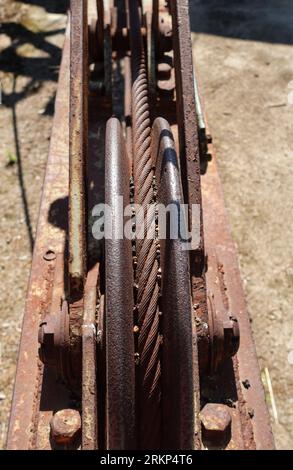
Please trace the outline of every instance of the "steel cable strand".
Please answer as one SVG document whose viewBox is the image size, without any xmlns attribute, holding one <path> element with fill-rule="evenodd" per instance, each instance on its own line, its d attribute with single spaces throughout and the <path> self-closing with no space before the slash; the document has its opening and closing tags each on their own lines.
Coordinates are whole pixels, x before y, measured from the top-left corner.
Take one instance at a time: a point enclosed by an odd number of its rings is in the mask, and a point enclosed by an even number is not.
<svg viewBox="0 0 293 470">
<path fill-rule="evenodd" d="M 160 359 L 159 309 L 158 305 L 160 292 L 158 283 L 159 263 L 157 257 L 157 242 L 155 238 L 154 215 L 150 218 L 148 214 L 148 206 L 154 203 L 153 172 L 151 154 L 151 125 L 148 92 L 148 82 L 144 46 L 140 28 L 139 7 L 139 1 L 131 1 L 130 7 L 132 70 L 133 153 L 135 196 L 135 203 L 142 206 L 141 214 L 137 219 L 137 230 L 139 230 L 139 220 L 144 223 L 143 239 L 136 239 L 136 250 L 137 266 L 135 283 L 137 291 L 138 343 L 137 380 L 138 422 L 138 446 L 142 449 L 158 449 L 160 445 L 160 428 L 161 424 L 160 411 L 161 390 L 160 379 L 161 372 Z"/>
</svg>

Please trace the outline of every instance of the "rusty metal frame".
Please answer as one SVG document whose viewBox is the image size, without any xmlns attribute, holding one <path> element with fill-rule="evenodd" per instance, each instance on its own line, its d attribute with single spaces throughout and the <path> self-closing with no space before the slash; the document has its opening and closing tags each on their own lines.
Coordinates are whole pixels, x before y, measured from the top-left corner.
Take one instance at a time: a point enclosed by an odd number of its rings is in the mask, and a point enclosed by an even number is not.
<svg viewBox="0 0 293 470">
<path fill-rule="evenodd" d="M 199 300 L 203 312 L 201 319 L 203 324 L 207 314 L 205 303 L 205 279 L 208 292 L 213 292 L 215 282 L 220 289 L 216 293 L 224 310 L 237 315 L 241 332 L 240 348 L 236 356 L 228 361 L 216 375 L 202 377 L 199 391 L 199 378 L 195 372 L 195 411 L 194 448 L 201 446 L 198 418 L 199 407 L 212 402 L 224 404 L 229 407 L 232 423 L 232 435 L 227 449 L 273 449 L 274 445 L 254 344 L 237 262 L 237 255 L 230 231 L 213 146 L 209 145 L 209 153 L 213 156 L 205 174 L 199 177 L 199 154 L 195 110 L 189 26 L 186 22 L 188 0 L 171 2 L 175 21 L 174 36 L 175 54 L 178 59 L 176 70 L 178 112 L 181 116 L 185 126 L 179 126 L 179 146 L 177 140 L 178 126 L 172 125 L 176 151 L 180 150 L 180 157 L 183 183 L 187 185 L 187 201 L 202 204 L 201 243 L 195 251 L 195 258 L 191 258 L 192 282 L 192 292 L 199 291 L 201 296 L 193 296 L 193 304 Z M 40 322 L 50 311 L 54 314 L 60 311 L 60 300 L 66 291 L 67 273 L 66 253 L 68 248 L 66 239 L 69 185 L 69 151 L 71 147 L 71 164 L 74 153 L 68 137 L 69 116 L 76 111 L 87 117 L 82 95 L 78 94 L 76 103 L 70 102 L 69 76 L 70 60 L 70 27 L 66 32 L 60 73 L 51 141 L 38 224 L 37 235 L 27 296 L 7 442 L 7 449 L 50 449 L 59 447 L 51 439 L 50 422 L 54 412 L 71 407 L 81 412 L 80 402 L 76 400 L 52 370 L 42 364 L 38 357 L 38 331 Z M 97 420 L 99 406 L 105 399 L 101 395 L 101 389 L 105 384 L 97 383 L 95 374 L 99 367 L 100 356 L 98 335 L 103 336 L 103 296 L 98 299 L 99 262 L 95 262 L 89 271 L 86 284 L 83 268 L 71 271 L 79 271 L 78 279 L 83 279 L 77 290 L 75 282 L 71 292 L 77 292 L 77 301 L 80 296 L 80 285 L 84 291 L 81 325 L 83 354 L 82 425 L 83 429 L 81 445 L 83 449 L 95 449 L 104 440 L 99 430 L 106 424 Z M 84 176 L 86 169 L 90 179 L 94 169 L 93 162 L 84 162 L 85 153 L 85 134 L 76 135 L 78 164 L 75 168 L 80 190 L 84 191 Z M 107 98 L 98 110 L 99 97 L 92 97 L 90 103 L 89 124 L 91 128 L 96 125 L 97 118 L 104 121 L 111 111 Z M 85 208 L 78 212 L 81 224 L 85 227 Z M 203 248 L 207 256 L 207 272 L 205 277 L 203 262 Z M 232 403 L 226 404 L 225 399 L 231 395 L 231 382 L 234 386 Z M 96 150 L 96 143 L 89 133 L 89 145 Z M 89 192 L 90 208 L 95 202 L 95 195 Z M 79 61 L 77 65 L 79 73 L 84 74 L 83 64 Z M 221 390 L 221 394 L 212 392 L 215 383 Z M 85 237 L 77 247 L 85 247 Z M 181 97 L 190 96 L 187 104 Z M 81 447 L 78 441 L 71 448 Z M 80 76 L 84 84 L 88 78 Z M 187 58 L 182 52 L 185 48 L 187 52 Z M 211 395 L 207 397 L 205 387 Z M 206 242 L 203 247 L 203 234 Z M 199 190 L 201 180 L 201 196 Z"/>
<path fill-rule="evenodd" d="M 181 125 L 179 127 L 179 150 L 182 179 L 187 184 L 183 189 L 185 202 L 189 204 L 190 211 L 193 204 L 201 205 L 200 162 L 196 112 L 194 89 L 192 53 L 190 23 L 188 11 L 188 0 L 176 0 L 171 2 L 171 6 L 173 29 L 173 41 L 176 83 L 176 92 L 177 116 L 181 117 Z M 189 228 L 193 224 L 200 227 L 200 238 L 199 245 L 192 247 L 194 250 L 203 251 L 203 232 L 202 221 L 191 221 L 191 213 L 189 216 Z M 200 218 L 202 219 L 202 213 L 200 210 Z"/>
<path fill-rule="evenodd" d="M 274 450 L 274 440 L 270 423 L 270 419 L 265 399 L 256 352 L 239 269 L 237 258 L 237 252 L 232 238 L 219 175 L 215 153 L 212 144 L 208 148 L 213 158 L 208 166 L 207 171 L 202 177 L 203 217 L 205 238 L 205 247 L 208 259 L 216 256 L 218 261 L 210 259 L 210 263 L 215 267 L 216 277 L 211 278 L 207 274 L 207 289 L 212 291 L 214 283 L 223 283 L 229 311 L 237 315 L 241 336 L 239 349 L 236 356 L 233 360 L 233 367 L 237 383 L 238 411 L 238 416 L 235 421 L 242 421 L 243 429 L 240 433 L 242 444 L 235 444 L 236 448 L 264 450 Z M 232 408 L 232 414 L 236 414 L 235 408 Z M 230 447 L 233 448 L 233 441 Z"/>
<path fill-rule="evenodd" d="M 200 149 L 194 85 L 194 74 L 192 54 L 191 35 L 189 13 L 189 0 L 177 0 L 170 2 L 170 9 L 172 17 L 174 58 L 176 85 L 176 99 L 177 119 L 181 121 L 178 130 L 179 157 L 185 204 L 189 206 L 189 229 L 197 227 L 200 235 L 196 245 L 190 250 L 190 270 L 193 302 L 197 307 L 197 316 L 200 320 L 197 325 L 197 331 L 199 354 L 199 365 L 200 371 L 206 371 L 209 357 L 209 331 L 203 327 L 208 323 L 207 299 L 206 294 L 205 267 L 203 219 L 201 186 L 200 167 Z M 193 205 L 199 205 L 197 220 L 193 220 Z"/>
<path fill-rule="evenodd" d="M 57 268 L 57 261 L 60 259 L 63 266 L 65 243 L 65 232 L 58 227 L 60 220 L 55 219 L 58 226 L 53 225 L 50 221 L 52 210 L 56 201 L 64 202 L 66 211 L 66 201 L 68 196 L 69 174 L 68 150 L 69 146 L 68 132 L 69 104 L 69 28 L 67 28 L 60 72 L 51 140 L 38 222 L 37 232 L 25 308 L 21 339 L 7 441 L 7 449 L 42 449 L 51 448 L 49 440 L 48 426 L 54 409 L 61 409 L 63 402 L 69 405 L 69 399 L 62 387 L 56 390 L 56 380 L 50 373 L 45 377 L 44 368 L 38 357 L 38 330 L 41 319 L 49 311 L 54 273 Z M 46 380 L 47 394 L 50 398 L 50 406 L 43 406 L 41 399 L 44 382 Z M 51 261 L 47 261 L 43 258 L 49 250 L 57 257 Z M 60 401 L 60 390 L 63 396 Z"/>
<path fill-rule="evenodd" d="M 69 251 L 71 258 L 69 264 L 70 294 L 74 300 L 76 295 L 78 299 L 82 295 L 86 273 L 86 251 L 85 196 L 85 173 L 87 153 L 88 135 L 88 98 L 88 39 L 87 0 L 71 0 L 71 6 L 70 10 L 71 24 L 70 30 L 71 34 L 70 67 L 70 113 L 69 130 L 70 128 L 69 159 Z"/>
</svg>

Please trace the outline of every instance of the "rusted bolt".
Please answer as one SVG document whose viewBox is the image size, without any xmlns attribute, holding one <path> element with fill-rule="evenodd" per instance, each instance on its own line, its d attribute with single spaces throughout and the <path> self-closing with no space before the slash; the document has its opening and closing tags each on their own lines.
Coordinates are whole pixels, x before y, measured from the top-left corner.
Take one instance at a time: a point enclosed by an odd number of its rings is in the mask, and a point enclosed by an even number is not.
<svg viewBox="0 0 293 470">
<path fill-rule="evenodd" d="M 54 251 L 52 250 L 47 250 L 43 257 L 44 259 L 44 260 L 48 261 L 52 261 L 56 259 L 56 255 Z"/>
<path fill-rule="evenodd" d="M 230 439 L 231 435 L 231 416 L 229 410 L 226 405 L 221 404 L 208 403 L 204 407 L 200 413 L 200 417 L 202 426 L 202 435 L 204 439 L 213 443 L 218 443 Z"/>
<path fill-rule="evenodd" d="M 59 411 L 54 414 L 52 418 L 50 423 L 51 431 L 51 435 L 54 440 L 58 444 L 71 444 L 78 436 L 80 432 L 81 428 L 81 420 L 79 412 L 77 410 L 69 409 L 65 409 Z"/>
</svg>

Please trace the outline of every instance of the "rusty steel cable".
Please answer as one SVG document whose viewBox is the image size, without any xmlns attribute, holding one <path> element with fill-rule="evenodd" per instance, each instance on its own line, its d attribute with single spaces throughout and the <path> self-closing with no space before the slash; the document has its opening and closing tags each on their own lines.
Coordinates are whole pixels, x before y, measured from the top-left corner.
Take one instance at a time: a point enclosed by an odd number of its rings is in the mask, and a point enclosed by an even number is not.
<svg viewBox="0 0 293 470">
<path fill-rule="evenodd" d="M 160 347 L 161 339 L 159 329 L 159 296 L 160 292 L 158 278 L 159 271 L 158 246 L 155 237 L 154 173 L 152 168 L 151 149 L 151 126 L 148 93 L 148 82 L 146 60 L 141 28 L 140 2 L 136 1 L 129 2 L 132 67 L 132 106 L 133 128 L 133 162 L 135 193 L 135 203 L 140 205 L 143 209 L 136 214 L 136 234 L 141 230 L 141 222 L 145 223 L 141 238 L 136 237 L 136 255 L 137 261 L 135 277 L 136 295 L 136 329 L 138 336 L 137 343 L 137 376 L 136 385 L 137 389 L 138 441 L 138 447 L 144 449 L 156 449 L 160 447 L 161 416 L 161 374 Z M 150 215 L 146 213 L 150 205 L 154 205 Z M 150 236 L 146 237 L 148 231 Z"/>
</svg>

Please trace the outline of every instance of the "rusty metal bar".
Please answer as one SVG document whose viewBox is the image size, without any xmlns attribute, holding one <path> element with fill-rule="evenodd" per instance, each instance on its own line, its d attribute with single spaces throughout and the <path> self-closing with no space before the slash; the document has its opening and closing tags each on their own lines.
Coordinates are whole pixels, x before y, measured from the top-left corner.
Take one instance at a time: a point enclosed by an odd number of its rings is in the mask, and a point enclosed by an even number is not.
<svg viewBox="0 0 293 470">
<path fill-rule="evenodd" d="M 179 137 L 180 159 L 184 196 L 185 202 L 188 202 L 191 211 L 192 204 L 197 204 L 201 206 L 200 163 L 195 102 L 192 53 L 189 13 L 189 0 L 173 0 L 171 4 L 173 31 L 173 41 L 176 83 L 176 93 L 177 115 L 179 126 Z M 198 250 L 203 250 L 202 225 L 202 221 L 195 221 L 189 220 L 189 229 L 192 223 L 196 224 L 201 230 L 200 244 L 192 248 Z"/>
<path fill-rule="evenodd" d="M 162 448 L 171 450 L 184 449 L 192 449 L 200 444 L 195 442 L 195 430 L 199 428 L 198 424 L 199 384 L 196 341 L 193 341 L 193 323 L 189 266 L 189 254 L 184 248 L 184 241 L 182 237 L 186 231 L 183 226 L 185 214 L 182 206 L 184 202 L 179 168 L 173 136 L 168 122 L 161 118 L 157 118 L 153 125 L 152 132 L 152 154 L 156 171 L 156 177 L 158 189 L 158 203 L 170 208 L 165 229 L 166 239 L 161 241 L 162 297 L 161 305 L 162 313 L 162 331 L 164 340 L 162 352 Z M 171 232 L 175 227 L 179 228 L 178 238 L 171 237 Z"/>
<path fill-rule="evenodd" d="M 69 162 L 69 267 L 70 295 L 73 300 L 79 299 L 83 292 L 86 270 L 86 229 L 85 206 L 86 202 L 85 197 L 85 164 L 87 156 L 88 130 L 88 33 L 87 10 L 87 0 L 71 0 L 70 8 L 71 20 L 70 33 L 71 31 L 70 68 L 70 120 L 69 127 L 70 131 Z"/>
<path fill-rule="evenodd" d="M 82 450 L 93 450 L 98 448 L 98 416 L 97 409 L 98 405 L 97 384 L 97 352 L 96 343 L 97 337 L 96 320 L 97 290 L 99 271 L 99 263 L 89 272 L 86 284 L 84 303 L 84 315 L 82 329 Z"/>
<path fill-rule="evenodd" d="M 111 214 L 105 214 L 105 268 L 106 308 L 107 394 L 106 404 L 107 434 L 107 449 L 122 450 L 135 448 L 135 381 L 134 358 L 133 317 L 133 276 L 131 240 L 124 237 L 123 230 L 128 217 L 123 217 L 123 210 L 129 203 L 129 169 L 124 140 L 120 123 L 116 118 L 112 118 L 107 122 L 106 137 L 105 162 L 105 204 L 111 208 Z"/>
<path fill-rule="evenodd" d="M 189 205 L 189 230 L 193 229 L 199 232 L 198 240 L 192 244 L 190 254 L 190 270 L 192 286 L 192 295 L 195 308 L 195 315 L 198 320 L 197 325 L 198 347 L 200 351 L 199 360 L 200 371 L 204 371 L 207 367 L 207 360 L 209 353 L 209 336 L 208 331 L 205 327 L 208 323 L 208 316 L 206 300 L 206 290 L 204 274 L 205 266 L 202 209 L 199 145 L 194 88 L 194 79 L 192 51 L 188 0 L 175 0 L 170 2 L 172 15 L 174 60 L 175 67 L 177 120 L 178 125 L 180 165 L 185 203 Z M 195 205 L 199 209 L 193 217 L 192 209 Z"/>
<path fill-rule="evenodd" d="M 83 319 L 83 297 L 87 266 L 87 239 L 86 206 L 86 166 L 88 146 L 88 44 L 88 0 L 71 0 L 70 7 L 70 105 L 69 132 L 69 258 L 68 262 L 69 282 L 69 333 L 71 362 L 73 370 L 72 377 L 75 383 L 74 388 L 80 393 L 82 363 L 81 354 L 81 330 Z"/>
<path fill-rule="evenodd" d="M 44 258 L 49 250 L 54 253 L 64 254 L 65 240 L 65 232 L 60 230 L 61 222 L 66 225 L 67 213 L 60 215 L 60 209 L 54 217 L 55 224 L 50 223 L 50 213 L 57 201 L 64 201 L 68 194 L 68 124 L 69 112 L 68 108 L 69 98 L 68 86 L 69 80 L 69 32 L 67 28 L 63 51 L 50 147 L 43 190 L 38 222 L 36 239 L 25 307 L 21 338 L 14 389 L 6 448 L 11 450 L 22 449 L 34 449 L 41 440 L 37 439 L 38 425 L 40 418 L 41 385 L 43 378 L 43 367 L 38 358 L 38 330 L 43 315 L 49 307 L 51 298 L 50 284 L 53 280 L 55 264 L 54 260 L 48 261 Z M 53 379 L 52 383 L 48 380 L 46 393 L 52 395 L 51 402 L 56 409 L 58 405 L 58 400 L 54 400 L 55 396 L 54 391 L 55 383 Z M 44 427 L 42 443 L 38 448 L 50 448 L 48 430 Z"/>
</svg>

